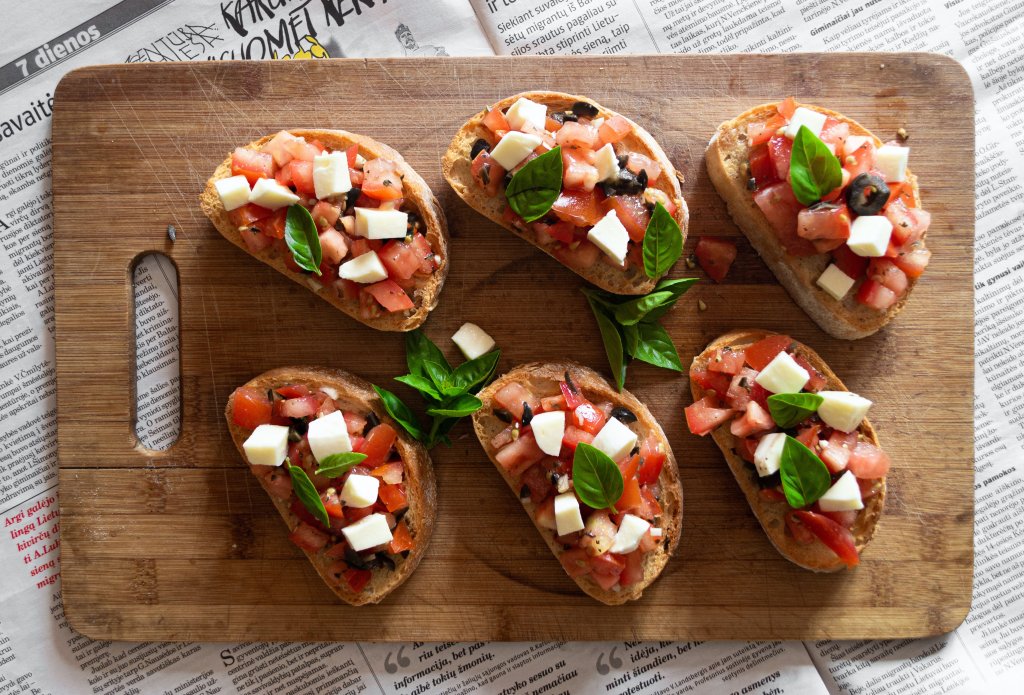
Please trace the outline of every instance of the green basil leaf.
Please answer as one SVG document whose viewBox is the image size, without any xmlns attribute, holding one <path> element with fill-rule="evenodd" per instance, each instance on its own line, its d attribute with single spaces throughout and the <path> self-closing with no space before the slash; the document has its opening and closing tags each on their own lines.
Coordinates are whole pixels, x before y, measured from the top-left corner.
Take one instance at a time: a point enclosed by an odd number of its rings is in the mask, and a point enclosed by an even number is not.
<svg viewBox="0 0 1024 695">
<path fill-rule="evenodd" d="M 424 377 L 412 374 L 394 377 L 394 380 L 407 385 L 418 391 L 424 396 L 437 401 L 442 401 L 442 396 L 435 387 L 432 381 Z"/>
<path fill-rule="evenodd" d="M 664 316 L 673 307 L 680 297 L 700 280 L 697 278 L 679 278 L 675 279 L 664 279 L 657 284 L 653 293 L 669 292 L 673 295 L 672 299 L 663 303 L 656 307 L 652 308 L 642 320 L 645 322 L 653 322 L 658 320 Z"/>
<path fill-rule="evenodd" d="M 532 160 L 514 174 L 505 191 L 506 198 L 512 210 L 527 222 L 532 222 L 546 215 L 560 195 L 562 187 L 563 167 L 560 147 L 556 147 Z"/>
<path fill-rule="evenodd" d="M 428 449 L 432 448 L 439 443 L 444 443 L 450 447 L 452 443 L 448 434 L 461 419 L 456 417 L 434 417 L 433 420 L 431 430 L 424 443 Z"/>
<path fill-rule="evenodd" d="M 645 319 L 650 312 L 667 304 L 671 306 L 679 297 L 672 292 L 668 291 L 654 292 L 622 303 L 615 306 L 613 315 L 616 321 L 623 326 L 634 325 Z"/>
<path fill-rule="evenodd" d="M 418 440 L 422 441 L 423 437 L 423 433 L 416 420 L 415 416 L 406 404 L 405 404 L 393 393 L 373 384 L 373 388 L 381 399 L 388 414 L 395 420 L 413 437 Z"/>
<path fill-rule="evenodd" d="M 457 418 L 467 416 L 475 412 L 482 406 L 482 402 L 476 396 L 466 393 L 457 396 L 439 407 L 428 408 L 426 413 L 432 416 L 436 416 L 450 418 Z"/>
<path fill-rule="evenodd" d="M 642 323 L 636 326 L 637 332 L 637 344 L 628 352 L 636 359 L 656 366 L 676 371 L 683 371 L 683 366 L 673 342 L 666 329 L 658 323 Z"/>
<path fill-rule="evenodd" d="M 429 378 L 437 388 L 441 389 L 446 379 L 452 373 L 452 368 L 441 351 L 422 331 L 417 329 L 406 334 L 406 351 L 407 363 L 410 373 L 414 375 Z"/>
<path fill-rule="evenodd" d="M 787 434 L 780 461 L 780 472 L 783 489 L 789 505 L 796 509 L 812 505 L 831 487 L 831 477 L 825 464 L 806 446 Z"/>
<path fill-rule="evenodd" d="M 682 233 L 679 225 L 659 201 L 655 206 L 645 233 L 642 248 L 642 254 L 645 273 L 651 278 L 657 278 L 669 271 L 682 254 Z"/>
<path fill-rule="evenodd" d="M 471 360 L 467 361 L 455 369 L 446 380 L 444 384 L 446 395 L 455 396 L 465 392 L 472 391 L 490 379 L 495 372 L 500 355 L 500 350 L 494 350 Z"/>
<path fill-rule="evenodd" d="M 614 321 L 606 314 L 604 309 L 588 298 L 591 309 L 597 322 L 608 359 L 618 390 L 622 390 L 626 376 L 626 363 L 623 351 L 623 338 Z"/>
<path fill-rule="evenodd" d="M 639 328 L 639 324 L 635 325 L 627 325 L 621 327 L 623 338 L 624 347 L 627 354 L 634 357 L 639 350 L 640 335 Z"/>
<path fill-rule="evenodd" d="M 575 493 L 583 503 L 594 509 L 603 509 L 608 508 L 617 513 L 614 505 L 622 495 L 624 487 L 623 475 L 615 462 L 603 452 L 589 444 L 579 443 L 575 451 L 572 468 L 572 477 Z"/>
<path fill-rule="evenodd" d="M 792 393 L 788 394 L 775 394 L 768 397 L 767 402 L 770 414 L 777 425 L 783 429 L 791 428 L 815 413 L 824 400 L 820 395 L 812 393 Z"/>
<path fill-rule="evenodd" d="M 291 477 L 292 486 L 297 498 L 316 519 L 326 527 L 331 525 L 324 505 L 314 485 L 304 470 L 289 463 L 288 470 Z"/>
<path fill-rule="evenodd" d="M 840 186 L 842 182 L 842 168 L 838 159 L 819 138 L 805 126 L 801 126 L 793 142 L 790 164 L 790 181 L 795 196 L 802 205 L 810 205 L 818 201 L 825 195 Z"/>
<path fill-rule="evenodd" d="M 316 226 L 309 211 L 301 205 L 295 204 L 288 207 L 285 225 L 285 240 L 296 264 L 305 270 L 321 276 L 320 266 L 322 259 L 322 251 Z"/>
<path fill-rule="evenodd" d="M 349 452 L 329 455 L 319 462 L 319 467 L 316 471 L 317 475 L 325 476 L 329 478 L 335 478 L 341 476 L 367 458 L 366 454 L 355 452 Z"/>
</svg>

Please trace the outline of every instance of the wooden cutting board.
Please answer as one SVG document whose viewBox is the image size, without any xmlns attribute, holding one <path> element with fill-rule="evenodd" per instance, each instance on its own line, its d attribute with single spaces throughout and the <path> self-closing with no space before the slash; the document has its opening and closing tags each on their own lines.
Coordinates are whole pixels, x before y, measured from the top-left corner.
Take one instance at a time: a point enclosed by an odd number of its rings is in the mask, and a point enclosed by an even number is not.
<svg viewBox="0 0 1024 695">
<path fill-rule="evenodd" d="M 64 606 L 73 627 L 94 638 L 152 640 L 508 640 L 903 637 L 950 631 L 964 619 L 971 601 L 973 494 L 972 456 L 974 147 L 972 90 L 964 70 L 946 57 L 916 54 L 808 54 L 566 58 L 366 60 L 101 66 L 74 71 L 58 85 L 53 125 L 59 460 Z M 685 496 L 683 542 L 661 578 L 634 604 L 606 608 L 580 593 L 549 552 L 464 423 L 454 431 L 455 445 L 432 451 L 440 487 L 436 531 L 427 555 L 413 577 L 380 605 L 356 608 L 338 602 L 287 538 L 285 527 L 231 444 L 221 413 L 233 388 L 272 366 L 311 364 L 348 369 L 413 401 L 412 393 L 389 378 L 405 372 L 402 336 L 364 328 L 223 240 L 200 213 L 196 198 L 212 170 L 234 147 L 285 127 L 336 127 L 369 135 L 398 148 L 431 185 L 448 215 L 452 240 L 450 273 L 440 303 L 424 330 L 456 360 L 450 337 L 464 320 L 480 323 L 502 347 L 501 371 L 526 361 L 574 358 L 607 373 L 607 363 L 577 275 L 467 208 L 444 183 L 438 163 L 462 120 L 505 95 L 543 87 L 588 96 L 648 127 L 683 174 L 692 220 L 686 254 L 703 234 L 736 238 L 740 254 L 724 284 L 702 282 L 665 319 L 685 363 L 714 337 L 734 327 L 762 327 L 787 333 L 817 349 L 850 388 L 875 400 L 872 418 L 894 463 L 886 514 L 858 569 L 833 575 L 809 574 L 781 558 L 765 538 L 712 441 L 687 434 L 682 409 L 691 402 L 686 376 L 638 364 L 630 368 L 628 386 L 660 418 L 680 465 Z M 886 140 L 905 127 L 932 226 L 933 263 L 895 324 L 857 343 L 828 338 L 795 305 L 731 222 L 703 167 L 704 147 L 717 125 L 745 108 L 791 94 L 853 116 Z M 141 449 L 135 437 L 131 270 L 134 260 L 150 250 L 165 253 L 176 263 L 180 280 L 182 429 L 178 442 L 163 453 Z M 680 261 L 672 275 L 700 275 Z"/>
</svg>

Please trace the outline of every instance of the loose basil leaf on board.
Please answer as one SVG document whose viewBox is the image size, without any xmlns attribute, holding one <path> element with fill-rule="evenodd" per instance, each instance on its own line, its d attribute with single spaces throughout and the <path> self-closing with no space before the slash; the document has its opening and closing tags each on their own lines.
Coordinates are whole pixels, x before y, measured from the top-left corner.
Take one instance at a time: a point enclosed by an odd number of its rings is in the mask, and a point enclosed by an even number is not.
<svg viewBox="0 0 1024 695">
<path fill-rule="evenodd" d="M 790 181 L 795 196 L 802 205 L 810 205 L 820 200 L 823 196 L 839 187 L 842 182 L 842 168 L 838 159 L 819 138 L 805 126 L 801 126 L 794 140 L 790 160 Z"/>
<path fill-rule="evenodd" d="M 455 425 L 459 422 L 460 418 L 450 417 L 434 417 L 432 424 L 431 429 L 424 443 L 428 449 L 432 448 L 439 443 L 443 443 L 449 446 L 452 444 L 448 434 Z"/>
<path fill-rule="evenodd" d="M 467 416 L 475 412 L 482 406 L 482 402 L 475 396 L 467 393 L 463 393 L 440 406 L 427 409 L 427 414 L 433 416 L 457 418 Z"/>
<path fill-rule="evenodd" d="M 445 382 L 446 394 L 450 396 L 469 391 L 473 391 L 479 386 L 484 384 L 493 376 L 500 358 L 500 350 L 494 350 L 471 360 L 467 361 L 455 369 Z"/>
<path fill-rule="evenodd" d="M 320 266 L 322 259 L 322 251 L 316 226 L 309 211 L 301 205 L 295 204 L 288 208 L 285 224 L 285 240 L 296 264 L 305 270 L 321 276 Z"/>
<path fill-rule="evenodd" d="M 624 482 L 621 471 L 612 459 L 600 450 L 586 443 L 579 443 L 575 451 L 572 468 L 572 477 L 575 493 L 583 503 L 594 509 L 602 509 L 609 508 L 616 513 L 615 504 L 623 494 Z"/>
<path fill-rule="evenodd" d="M 329 455 L 320 462 L 315 474 L 331 478 L 335 478 L 342 475 L 360 463 L 367 458 L 366 454 L 355 452 L 348 452 Z"/>
<path fill-rule="evenodd" d="M 622 391 L 626 376 L 626 363 L 623 348 L 623 339 L 614 321 L 606 314 L 604 310 L 593 301 L 588 299 L 589 303 L 598 325 L 604 346 L 618 391 Z"/>
<path fill-rule="evenodd" d="M 787 435 L 783 448 L 780 463 L 780 474 L 784 493 L 790 506 L 799 509 L 813 504 L 831 487 L 831 477 L 825 464 L 806 446 L 794 438 Z"/>
<path fill-rule="evenodd" d="M 679 225 L 659 201 L 655 206 L 645 233 L 642 248 L 642 254 L 645 273 L 651 278 L 657 278 L 669 271 L 682 254 L 682 233 Z"/>
<path fill-rule="evenodd" d="M 629 349 L 629 354 L 639 360 L 655 366 L 681 372 L 683 367 L 673 341 L 665 328 L 659 324 L 643 322 L 636 326 L 637 336 L 637 342 L 633 349 Z"/>
<path fill-rule="evenodd" d="M 452 368 L 440 350 L 422 331 L 417 329 L 406 334 L 406 349 L 407 363 L 410 373 L 414 375 L 429 378 L 437 388 L 441 389 L 446 379 L 452 373 Z"/>
<path fill-rule="evenodd" d="M 657 284 L 654 291 L 655 293 L 668 292 L 672 293 L 672 299 L 663 303 L 649 311 L 644 318 L 644 322 L 653 322 L 659 320 L 673 307 L 680 297 L 700 280 L 697 278 L 679 278 L 675 279 L 664 279 Z"/>
<path fill-rule="evenodd" d="M 514 175 L 504 191 L 511 209 L 527 222 L 532 222 L 546 215 L 560 195 L 562 186 L 563 166 L 560 147 L 556 147 L 530 161 Z"/>
<path fill-rule="evenodd" d="M 394 380 L 407 385 L 411 387 L 423 395 L 436 401 L 441 401 L 442 397 L 430 379 L 413 374 L 408 374 L 393 378 Z"/>
<path fill-rule="evenodd" d="M 415 416 L 405 403 L 393 393 L 374 384 L 373 388 L 381 399 L 388 414 L 395 420 L 413 437 L 418 440 L 422 441 L 423 433 L 416 420 Z"/>
<path fill-rule="evenodd" d="M 777 425 L 783 429 L 791 428 L 816 412 L 818 408 L 824 400 L 820 395 L 812 393 L 792 393 L 790 394 L 775 394 L 768 397 L 767 402 L 770 414 Z"/>
<path fill-rule="evenodd" d="M 331 525 L 324 505 L 314 485 L 304 470 L 296 466 L 289 464 L 288 469 L 292 482 L 292 486 L 297 498 L 316 519 L 326 527 Z"/>
<path fill-rule="evenodd" d="M 651 293 L 622 303 L 615 306 L 613 315 L 617 323 L 623 326 L 634 325 L 647 318 L 648 314 L 655 309 L 667 304 L 671 305 L 679 297 L 672 292 L 668 291 L 656 291 Z"/>
</svg>

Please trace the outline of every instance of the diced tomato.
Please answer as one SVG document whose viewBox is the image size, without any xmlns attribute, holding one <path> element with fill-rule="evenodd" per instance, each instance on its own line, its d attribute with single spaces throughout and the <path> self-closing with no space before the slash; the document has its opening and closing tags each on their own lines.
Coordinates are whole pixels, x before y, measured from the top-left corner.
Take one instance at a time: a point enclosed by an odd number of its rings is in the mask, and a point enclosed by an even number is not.
<svg viewBox="0 0 1024 695">
<path fill-rule="evenodd" d="M 365 292 L 369 293 L 376 301 L 388 311 L 393 312 L 404 311 L 412 308 L 416 305 L 401 287 L 391 280 L 386 280 L 370 285 L 364 288 Z"/>
<path fill-rule="evenodd" d="M 321 401 L 319 397 L 310 395 L 302 397 L 292 398 L 285 400 L 275 402 L 274 407 L 276 415 L 289 418 L 302 418 L 312 416 L 318 411 Z"/>
<path fill-rule="evenodd" d="M 277 239 L 284 239 L 285 228 L 287 213 L 287 208 L 281 208 L 270 215 L 260 219 L 255 225 L 262 233 L 269 237 Z M 286 254 L 290 257 L 290 253 Z"/>
<path fill-rule="evenodd" d="M 366 425 L 366 418 L 352 411 L 345 411 L 343 415 L 349 435 L 361 435 Z"/>
<path fill-rule="evenodd" d="M 404 467 L 401 461 L 396 462 L 390 462 L 372 469 L 370 474 L 388 484 L 395 485 L 402 483 L 404 475 Z"/>
<path fill-rule="evenodd" d="M 637 473 L 641 463 L 641 457 L 638 453 L 627 457 L 617 462 L 624 481 L 634 478 Z"/>
<path fill-rule="evenodd" d="M 547 412 L 567 409 L 567 407 L 564 395 L 558 393 L 558 395 L 541 398 L 541 410 Z"/>
<path fill-rule="evenodd" d="M 557 524 L 554 511 L 554 496 L 552 495 L 541 501 L 537 506 L 534 513 L 534 519 L 539 527 L 555 531 L 557 528 Z"/>
<path fill-rule="evenodd" d="M 654 484 L 659 478 L 666 459 L 666 454 L 661 442 L 653 435 L 649 435 L 641 446 L 640 455 L 642 462 L 637 473 L 637 480 L 642 485 Z"/>
<path fill-rule="evenodd" d="M 700 237 L 695 249 L 697 260 L 703 270 L 716 282 L 723 281 L 737 255 L 737 248 L 735 243 L 731 240 L 715 237 Z"/>
<path fill-rule="evenodd" d="M 248 250 L 252 253 L 257 253 L 271 247 L 274 243 L 274 239 L 260 232 L 253 229 L 245 229 L 240 231 L 240 235 Z"/>
<path fill-rule="evenodd" d="M 324 263 L 333 267 L 339 265 L 348 253 L 348 248 L 344 236 L 336 229 L 330 228 L 319 235 L 323 260 Z"/>
<path fill-rule="evenodd" d="M 754 178 L 758 189 L 768 186 L 778 181 L 776 170 L 769 154 L 768 147 L 764 145 L 760 145 L 751 150 L 749 161 L 750 177 Z"/>
<path fill-rule="evenodd" d="M 640 509 L 637 510 L 637 515 L 646 520 L 651 521 L 662 514 L 662 509 L 649 485 L 641 488 L 641 492 L 644 502 Z"/>
<path fill-rule="evenodd" d="M 802 522 L 795 514 L 794 509 L 786 512 L 784 517 L 787 528 L 798 543 L 806 545 L 814 542 L 815 536 Z M 782 499 L 786 499 L 783 492 Z"/>
<path fill-rule="evenodd" d="M 488 151 L 482 150 L 474 159 L 471 165 L 471 174 L 476 184 L 489 196 L 495 196 L 501 190 L 506 171 L 497 161 L 493 159 Z"/>
<path fill-rule="evenodd" d="M 856 301 L 864 305 L 877 310 L 883 310 L 887 309 L 897 302 L 898 296 L 891 290 L 880 283 L 870 279 L 866 279 L 860 287 L 855 296 Z"/>
<path fill-rule="evenodd" d="M 757 191 L 754 195 L 755 202 L 768 220 L 785 250 L 792 255 L 799 256 L 815 255 L 817 251 L 812 243 L 797 234 L 798 216 L 803 207 L 795 197 L 789 184 L 784 181 L 780 182 Z"/>
<path fill-rule="evenodd" d="M 884 214 L 893 226 L 892 239 L 899 245 L 904 245 L 921 239 L 930 227 L 931 217 L 930 213 L 920 208 L 908 208 L 902 200 L 897 200 L 888 204 L 885 209 Z"/>
<path fill-rule="evenodd" d="M 826 120 L 822 128 L 819 138 L 825 143 L 833 146 L 837 155 L 843 151 L 843 147 L 847 138 L 850 134 L 850 125 L 846 122 L 840 121 L 830 116 Z"/>
<path fill-rule="evenodd" d="M 737 437 L 747 437 L 757 433 L 768 431 L 775 427 L 775 423 L 768 411 L 755 402 L 750 402 L 742 416 L 733 420 L 730 426 L 730 432 Z"/>
<path fill-rule="evenodd" d="M 329 536 L 321 531 L 306 523 L 300 522 L 298 526 L 289 534 L 289 539 L 300 548 L 308 552 L 316 552 L 323 548 L 329 540 Z"/>
<path fill-rule="evenodd" d="M 728 375 L 724 373 L 711 371 L 710 369 L 690 369 L 689 378 L 706 391 L 713 391 L 720 396 L 725 395 L 729 389 L 730 385 L 730 379 Z"/>
<path fill-rule="evenodd" d="M 585 550 L 577 547 L 562 552 L 559 558 L 565 571 L 570 577 L 575 578 L 586 575 L 592 570 L 589 561 L 589 557 Z"/>
<path fill-rule="evenodd" d="M 793 96 L 789 96 L 777 105 L 777 110 L 780 115 L 784 117 L 787 121 L 793 117 L 797 108 L 797 104 Z"/>
<path fill-rule="evenodd" d="M 730 375 L 735 375 L 740 373 L 744 366 L 745 360 L 745 354 L 743 350 L 733 350 L 729 348 L 721 348 L 716 350 L 708 362 L 708 370 L 722 373 Z"/>
<path fill-rule="evenodd" d="M 608 197 L 604 203 L 604 211 L 614 210 L 618 219 L 626 229 L 631 240 L 637 243 L 642 242 L 648 225 L 650 221 L 650 214 L 644 202 L 642 195 L 616 195 Z"/>
<path fill-rule="evenodd" d="M 538 446 L 532 432 L 522 432 L 519 437 L 501 449 L 495 454 L 494 459 L 505 470 L 514 476 L 518 476 L 527 469 L 544 458 L 545 454 Z"/>
<path fill-rule="evenodd" d="M 383 158 L 377 158 L 367 162 L 363 167 L 364 179 L 362 185 L 362 193 L 371 198 L 383 201 L 397 200 L 403 197 L 403 183 L 398 165 L 393 161 Z"/>
<path fill-rule="evenodd" d="M 289 499 L 293 492 L 290 476 L 283 468 L 278 467 L 273 469 L 271 473 L 262 478 L 267 488 L 270 495 L 278 499 L 283 500 Z"/>
<path fill-rule="evenodd" d="M 685 408 L 686 421 L 691 433 L 701 436 L 706 435 L 733 416 L 735 412 L 731 409 L 716 408 L 711 398 L 706 396 Z"/>
<path fill-rule="evenodd" d="M 632 132 L 632 127 L 627 119 L 620 115 L 616 115 L 605 120 L 599 128 L 599 137 L 602 145 L 610 143 L 614 144 L 620 141 Z"/>
<path fill-rule="evenodd" d="M 394 240 L 389 242 L 378 252 L 378 256 L 392 278 L 408 279 L 419 270 L 421 260 L 411 244 L 407 244 L 402 240 Z"/>
<path fill-rule="evenodd" d="M 558 131 L 556 135 L 556 143 L 564 148 L 576 147 L 593 150 L 598 143 L 599 139 L 598 129 L 591 125 L 577 122 L 567 121 L 563 125 Z"/>
<path fill-rule="evenodd" d="M 323 230 L 334 226 L 341 213 L 340 207 L 323 200 L 319 200 L 311 211 L 311 215 L 319 230 Z"/>
<path fill-rule="evenodd" d="M 917 278 L 922 275 L 930 260 L 932 254 L 930 250 L 923 246 L 923 242 L 918 242 L 908 251 L 900 250 L 898 254 L 892 261 L 910 278 Z"/>
<path fill-rule="evenodd" d="M 775 170 L 776 179 L 782 182 L 786 182 L 789 172 L 793 141 L 783 135 L 776 135 L 768 141 L 768 153 Z"/>
<path fill-rule="evenodd" d="M 890 258 L 872 258 L 867 271 L 867 275 L 870 279 L 883 285 L 899 296 L 906 290 L 908 282 L 906 275 Z"/>
<path fill-rule="evenodd" d="M 393 513 L 408 506 L 407 496 L 402 485 L 396 485 L 386 484 L 379 487 L 379 497 L 386 507 L 389 512 Z"/>
<path fill-rule="evenodd" d="M 284 147 L 292 156 L 294 160 L 312 162 L 315 157 L 323 152 L 323 146 L 307 142 L 301 136 L 284 142 Z"/>
<path fill-rule="evenodd" d="M 538 242 L 543 245 L 547 245 L 556 242 L 560 242 L 563 244 L 571 244 L 575 238 L 574 232 L 578 228 L 573 224 L 569 222 L 560 221 L 554 224 L 550 224 L 540 221 L 536 221 L 530 224 L 530 226 L 538 236 Z"/>
<path fill-rule="evenodd" d="M 781 352 L 785 351 L 794 341 L 788 335 L 776 334 L 767 337 L 747 347 L 744 354 L 746 362 L 751 368 L 759 371 L 763 369 Z"/>
<path fill-rule="evenodd" d="M 588 402 L 575 385 L 562 380 L 559 384 L 561 392 L 566 404 L 567 408 L 573 410 L 581 404 Z"/>
<path fill-rule="evenodd" d="M 553 252 L 556 258 L 567 266 L 577 269 L 587 269 L 593 266 L 603 255 L 598 247 L 588 240 L 584 240 L 568 246 L 563 246 L 554 250 Z M 576 245 L 576 249 L 571 247 Z"/>
<path fill-rule="evenodd" d="M 859 511 L 855 510 L 828 512 L 815 508 L 813 511 L 826 517 L 846 528 L 851 529 L 856 522 L 859 515 Z"/>
<path fill-rule="evenodd" d="M 729 407 L 738 410 L 745 410 L 748 404 L 751 400 L 751 391 L 754 384 L 754 378 L 757 376 L 758 372 L 747 367 L 743 367 L 739 373 L 733 376 L 725 395 L 725 400 Z"/>
<path fill-rule="evenodd" d="M 597 575 L 611 576 L 617 578 L 621 574 L 625 567 L 625 559 L 621 556 L 606 552 L 598 555 L 592 555 L 589 560 L 592 572 Z"/>
<path fill-rule="evenodd" d="M 494 396 L 495 402 L 512 415 L 517 420 L 522 420 L 524 412 L 524 403 L 528 404 L 532 412 L 538 410 L 540 403 L 536 396 L 521 384 L 517 382 L 510 382 L 500 389 Z"/>
<path fill-rule="evenodd" d="M 794 361 L 808 372 L 810 378 L 803 389 L 810 392 L 817 392 L 824 388 L 827 382 L 824 376 L 816 368 L 812 366 L 808 360 L 801 355 L 797 354 L 793 354 Z"/>
<path fill-rule="evenodd" d="M 616 509 L 620 512 L 628 511 L 639 507 L 643 502 L 640 491 L 640 482 L 635 478 L 630 478 L 624 481 L 623 493 L 615 504 Z"/>
<path fill-rule="evenodd" d="M 851 217 L 845 204 L 834 205 L 827 204 L 801 210 L 798 215 L 798 221 L 797 234 L 804 239 L 813 240 L 820 240 L 824 239 L 844 241 L 850 237 Z"/>
<path fill-rule="evenodd" d="M 891 463 L 888 454 L 878 447 L 868 442 L 858 442 L 851 451 L 847 467 L 858 479 L 875 479 L 887 476 Z"/>
<path fill-rule="evenodd" d="M 868 265 L 869 259 L 856 254 L 845 244 L 832 251 L 833 261 L 842 272 L 855 280 L 860 278 L 865 272 Z"/>
<path fill-rule="evenodd" d="M 646 171 L 649 183 L 653 183 L 660 177 L 662 169 L 660 165 L 653 159 L 637 152 L 630 152 L 627 157 L 626 168 L 635 174 L 639 175 L 641 171 Z"/>
<path fill-rule="evenodd" d="M 320 495 L 322 502 L 329 517 L 336 518 L 344 518 L 341 500 L 336 490 L 331 487 Z"/>
<path fill-rule="evenodd" d="M 372 578 L 372 572 L 369 570 L 353 569 L 345 570 L 344 575 L 345 580 L 353 592 L 358 593 L 363 590 Z"/>
<path fill-rule="evenodd" d="M 626 563 L 623 571 L 620 577 L 620 584 L 624 587 L 638 583 L 643 580 L 644 576 L 643 561 L 644 563 L 644 552 L 639 549 L 625 556 Z"/>
<path fill-rule="evenodd" d="M 577 445 L 581 442 L 591 444 L 595 436 L 574 426 L 568 425 L 565 430 L 562 441 L 563 445 L 571 451 L 575 451 Z"/>
<path fill-rule="evenodd" d="M 573 421 L 576 426 L 592 434 L 597 434 L 604 425 L 606 419 L 603 413 L 590 403 L 585 403 L 580 405 L 574 410 Z"/>
<path fill-rule="evenodd" d="M 272 405 L 266 391 L 251 387 L 238 387 L 233 394 L 232 403 L 232 420 L 236 425 L 245 429 L 253 430 L 260 425 L 270 423 L 272 415 Z"/>
<path fill-rule="evenodd" d="M 594 226 L 603 216 L 601 201 L 598 197 L 597 188 L 593 191 L 563 190 L 550 210 L 560 219 L 571 222 L 577 226 Z"/>
<path fill-rule="evenodd" d="M 757 403 L 766 409 L 768 408 L 767 403 L 767 398 L 771 395 L 769 391 L 759 384 L 755 382 L 751 387 L 750 392 L 750 400 Z"/>
<path fill-rule="evenodd" d="M 239 147 L 232 153 L 231 175 L 244 175 L 251 186 L 261 178 L 274 178 L 274 160 L 271 154 L 254 150 Z"/>
<path fill-rule="evenodd" d="M 293 157 L 286 146 L 290 141 L 300 139 L 286 131 L 280 131 L 269 141 L 261 147 L 261 151 L 271 155 L 276 165 L 281 167 L 287 164 Z"/>
<path fill-rule="evenodd" d="M 392 540 L 389 542 L 387 551 L 391 554 L 398 554 L 414 548 L 414 542 L 405 519 L 402 519 L 392 532 Z"/>
<path fill-rule="evenodd" d="M 533 465 L 525 471 L 521 477 L 520 482 L 529 488 L 531 502 L 538 504 L 551 495 L 554 489 L 549 470 L 543 463 L 539 463 Z"/>
<path fill-rule="evenodd" d="M 844 433 L 835 429 L 826 442 L 822 443 L 820 458 L 826 465 L 831 473 L 838 473 L 846 469 L 852 452 L 857 443 L 857 433 Z"/>
<path fill-rule="evenodd" d="M 355 507 L 344 507 L 344 511 L 345 519 L 349 524 L 353 523 L 374 513 L 374 505 L 359 508 Z"/>
<path fill-rule="evenodd" d="M 750 463 L 754 463 L 754 454 L 760 439 L 753 437 L 743 437 L 737 439 L 735 449 L 737 454 L 744 460 Z"/>
<path fill-rule="evenodd" d="M 389 458 L 390 452 L 397 438 L 397 434 L 393 427 L 386 423 L 382 423 L 371 429 L 359 448 L 353 447 L 357 452 L 365 454 L 367 458 L 359 464 L 371 470 L 385 463 Z"/>
<path fill-rule="evenodd" d="M 315 196 L 313 176 L 313 162 L 294 159 L 286 166 L 291 184 L 295 187 L 297 193 L 310 197 Z"/>
<path fill-rule="evenodd" d="M 771 138 L 776 136 L 777 131 L 782 127 L 786 125 L 787 118 L 778 114 L 773 116 L 766 121 L 748 124 L 747 129 L 747 135 L 749 143 L 751 147 L 756 147 L 768 142 Z"/>
<path fill-rule="evenodd" d="M 779 488 L 762 488 L 759 492 L 760 496 L 766 500 L 774 502 L 785 502 L 787 498 L 784 493 Z M 753 462 L 753 454 L 751 454 L 750 462 Z"/>
<path fill-rule="evenodd" d="M 230 221 L 236 228 L 250 226 L 255 222 L 272 214 L 273 211 L 252 203 L 248 203 L 233 210 L 228 213 Z"/>
<path fill-rule="evenodd" d="M 511 126 L 503 113 L 498 109 L 488 109 L 482 121 L 483 125 L 495 134 L 499 131 L 507 131 L 511 130 Z"/>
<path fill-rule="evenodd" d="M 791 512 L 797 522 L 801 523 L 815 536 L 837 555 L 842 562 L 850 569 L 859 563 L 859 557 L 854 538 L 849 529 L 822 515 L 809 511 L 798 510 Z"/>
<path fill-rule="evenodd" d="M 593 191 L 599 177 L 598 169 L 586 159 L 592 156 L 592 149 L 580 150 L 567 148 L 562 150 L 563 166 L 563 187 L 567 189 L 579 189 L 585 191 Z"/>
<path fill-rule="evenodd" d="M 816 449 L 819 443 L 819 433 L 821 430 L 821 424 L 815 422 L 800 428 L 796 438 L 800 442 L 813 452 L 817 453 Z"/>
</svg>

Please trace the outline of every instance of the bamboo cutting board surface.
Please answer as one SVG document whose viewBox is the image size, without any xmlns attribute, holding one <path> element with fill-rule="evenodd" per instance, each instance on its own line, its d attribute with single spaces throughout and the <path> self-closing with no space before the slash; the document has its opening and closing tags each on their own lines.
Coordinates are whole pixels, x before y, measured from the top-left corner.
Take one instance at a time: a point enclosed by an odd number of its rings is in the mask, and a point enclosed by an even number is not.
<svg viewBox="0 0 1024 695">
<path fill-rule="evenodd" d="M 53 126 L 59 450 L 64 608 L 73 626 L 90 637 L 141 640 L 352 640 L 830 638 L 918 636 L 948 631 L 961 622 L 970 606 L 973 544 L 973 98 L 967 75 L 954 61 L 933 55 L 804 55 L 342 60 L 92 67 L 72 72 L 58 86 Z M 337 600 L 287 538 L 286 528 L 232 445 L 221 413 L 233 388 L 272 366 L 311 364 L 344 368 L 415 400 L 393 377 L 405 372 L 402 335 L 378 333 L 350 319 L 222 239 L 199 211 L 197 197 L 210 173 L 232 148 L 286 127 L 336 127 L 372 136 L 397 148 L 430 184 L 448 215 L 452 239 L 448 283 L 424 331 L 457 362 L 450 336 L 465 320 L 479 323 L 502 347 L 501 372 L 521 362 L 571 357 L 607 373 L 606 358 L 575 274 L 464 206 L 440 177 L 440 157 L 463 120 L 501 97 L 536 87 L 581 94 L 635 119 L 655 136 L 686 179 L 683 190 L 692 214 L 686 253 L 707 233 L 737 239 L 740 254 L 724 284 L 699 283 L 664 320 L 685 363 L 714 337 L 734 327 L 761 327 L 790 334 L 816 349 L 852 389 L 876 401 L 871 417 L 893 462 L 886 513 L 859 569 L 832 575 L 809 574 L 779 557 L 762 532 L 712 441 L 687 434 L 682 410 L 691 401 L 686 376 L 638 364 L 631 367 L 627 387 L 649 405 L 667 432 L 681 469 L 685 495 L 683 537 L 675 557 L 640 601 L 620 607 L 604 607 L 582 594 L 553 558 L 463 422 L 454 430 L 455 446 L 433 450 L 440 494 L 434 538 L 418 571 L 380 605 L 354 608 Z M 925 206 L 932 214 L 933 262 L 903 313 L 886 330 L 856 343 L 830 339 L 797 308 L 729 219 L 703 168 L 703 150 L 716 125 L 753 105 L 791 95 L 853 116 L 885 140 L 906 127 Z M 182 428 L 179 440 L 166 452 L 143 450 L 135 440 L 131 269 L 136 258 L 149 251 L 165 253 L 176 263 L 180 280 Z M 679 262 L 673 276 L 700 274 Z"/>
</svg>

